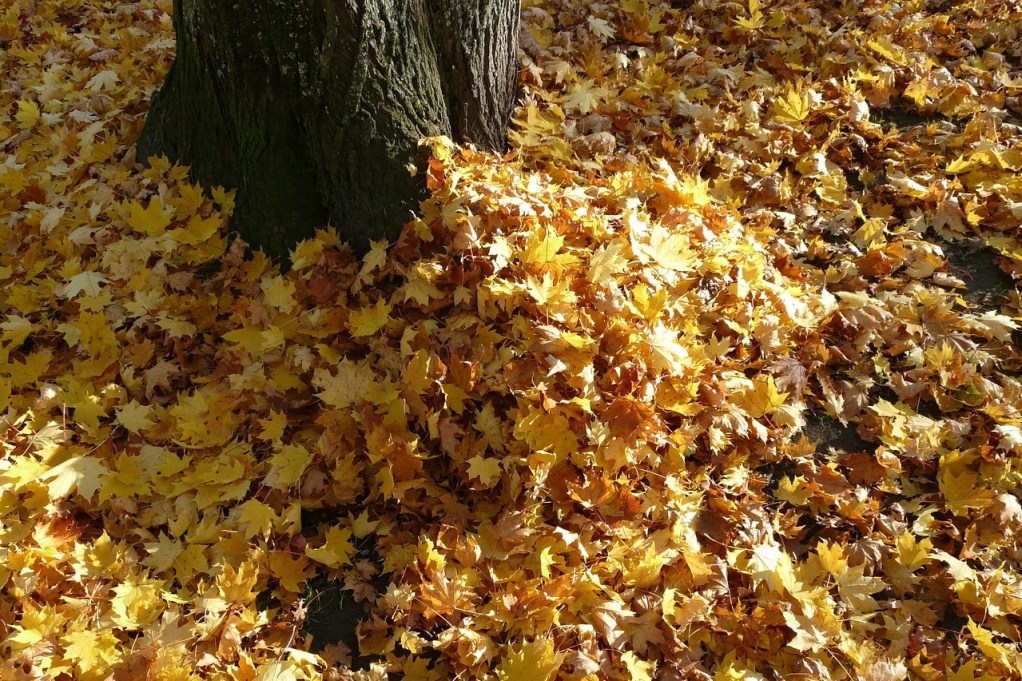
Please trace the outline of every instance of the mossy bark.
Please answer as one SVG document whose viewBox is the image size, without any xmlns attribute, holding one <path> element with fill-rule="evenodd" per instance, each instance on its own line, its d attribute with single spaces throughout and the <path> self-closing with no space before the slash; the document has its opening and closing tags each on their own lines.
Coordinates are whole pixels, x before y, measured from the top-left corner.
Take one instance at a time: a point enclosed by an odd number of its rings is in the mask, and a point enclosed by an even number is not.
<svg viewBox="0 0 1022 681">
<path fill-rule="evenodd" d="M 420 137 L 443 134 L 493 150 L 502 150 L 514 102 L 519 0 L 174 0 L 177 55 L 163 88 L 155 95 L 139 145 L 139 158 L 162 154 L 191 166 L 196 181 L 238 188 L 234 227 L 251 243 L 278 257 L 319 226 L 331 223 L 358 253 L 367 250 L 370 239 L 395 238 L 422 196 L 422 182 L 409 172 Z"/>
</svg>

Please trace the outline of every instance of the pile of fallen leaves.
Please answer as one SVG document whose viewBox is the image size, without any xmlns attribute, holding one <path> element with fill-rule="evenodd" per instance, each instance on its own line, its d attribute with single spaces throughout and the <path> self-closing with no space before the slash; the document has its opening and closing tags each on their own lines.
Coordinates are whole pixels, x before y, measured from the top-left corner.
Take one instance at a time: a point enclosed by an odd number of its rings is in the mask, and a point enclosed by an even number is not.
<svg viewBox="0 0 1022 681">
<path fill-rule="evenodd" d="M 946 256 L 962 244 L 995 249 L 1006 272 L 1022 277 L 1022 9 L 1007 0 L 691 2 L 527 0 L 523 9 L 523 101 L 504 160 L 431 139 L 430 198 L 391 250 L 380 243 L 359 263 L 328 228 L 296 247 L 288 273 L 229 237 L 232 193 L 192 186 L 185 171 L 158 159 L 143 171 L 132 146 L 173 51 L 169 1 L 12 0 L 0 12 L 0 488 L 0 679 L 384 679 L 542 679 L 1005 678 L 1022 670 L 1022 392 L 1018 289 L 1011 285 L 980 302 Z M 357 651 L 314 644 L 302 629 L 321 577 L 337 580 L 366 610 Z M 841 447 L 812 439 L 821 422 L 848 431 Z M 349 672 L 352 654 L 369 659 L 368 670 Z"/>
</svg>

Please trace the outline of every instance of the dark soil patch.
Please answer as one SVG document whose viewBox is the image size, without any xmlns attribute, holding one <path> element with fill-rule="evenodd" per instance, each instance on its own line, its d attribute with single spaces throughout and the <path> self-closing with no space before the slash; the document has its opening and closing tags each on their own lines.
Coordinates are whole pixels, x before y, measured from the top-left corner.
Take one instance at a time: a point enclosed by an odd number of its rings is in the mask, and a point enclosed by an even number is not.
<svg viewBox="0 0 1022 681">
<path fill-rule="evenodd" d="M 940 244 L 945 254 L 948 272 L 964 282 L 965 288 L 962 296 L 971 306 L 986 309 L 997 309 L 1006 293 L 1014 288 L 1014 283 L 1011 277 L 998 266 L 999 254 L 978 239 L 967 239 L 959 242 L 946 242 Z"/>
<path fill-rule="evenodd" d="M 903 108 L 899 106 L 888 108 L 872 109 L 870 113 L 872 121 L 879 124 L 887 131 L 894 129 L 907 130 L 912 128 L 923 127 L 935 122 L 947 121 L 956 125 L 955 121 L 938 112 L 930 113 L 920 113 Z"/>
<path fill-rule="evenodd" d="M 313 636 L 311 651 L 317 653 L 322 651 L 327 645 L 343 643 L 352 651 L 353 669 L 367 669 L 372 658 L 359 656 L 357 628 L 360 621 L 368 618 L 368 612 L 364 604 L 355 600 L 351 593 L 342 589 L 339 583 L 321 576 L 308 581 L 307 586 L 310 595 L 305 604 L 307 611 L 302 633 Z"/>
<path fill-rule="evenodd" d="M 807 416 L 806 425 L 803 432 L 807 438 L 818 444 L 818 451 L 824 451 L 828 448 L 849 453 L 864 451 L 872 452 L 875 448 L 860 437 L 855 424 L 844 425 L 837 419 L 822 412 L 812 412 Z"/>
</svg>

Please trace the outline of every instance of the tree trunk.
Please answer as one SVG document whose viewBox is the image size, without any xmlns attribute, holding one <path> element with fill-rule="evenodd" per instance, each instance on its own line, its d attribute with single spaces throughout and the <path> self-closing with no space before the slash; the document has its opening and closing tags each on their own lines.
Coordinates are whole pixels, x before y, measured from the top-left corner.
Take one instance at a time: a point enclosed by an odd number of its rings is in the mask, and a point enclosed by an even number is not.
<svg viewBox="0 0 1022 681">
<path fill-rule="evenodd" d="M 492 150 L 502 150 L 514 101 L 520 0 L 173 0 L 178 54 L 162 88 L 154 97 L 138 149 L 140 158 L 161 154 L 192 167 L 193 177 L 202 184 L 238 187 L 233 226 L 250 242 L 276 257 L 329 221 L 357 252 L 366 252 L 370 239 L 395 238 L 422 196 L 423 184 L 409 171 L 421 136 L 445 135 Z"/>
</svg>

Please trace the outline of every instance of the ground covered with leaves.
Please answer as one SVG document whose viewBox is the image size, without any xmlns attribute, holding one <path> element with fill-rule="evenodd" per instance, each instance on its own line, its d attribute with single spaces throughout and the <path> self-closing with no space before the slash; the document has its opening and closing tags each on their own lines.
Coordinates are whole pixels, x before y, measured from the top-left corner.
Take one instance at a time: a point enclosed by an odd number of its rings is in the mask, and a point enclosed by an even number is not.
<svg viewBox="0 0 1022 681">
<path fill-rule="evenodd" d="M 328 228 L 296 248 L 289 272 L 230 239 L 231 192 L 190 185 L 185 170 L 157 160 L 144 171 L 133 151 L 149 98 L 173 58 L 169 0 L 13 0 L 0 9 L 0 629 L 0 679 L 386 679 L 709 679 L 999 679 L 1022 670 L 1022 435 L 1018 278 L 1022 273 L 1022 8 L 1009 0 L 645 1 L 526 0 L 523 10 L 522 103 L 504 160 L 431 139 L 430 198 L 390 251 L 381 244 L 359 262 Z M 325 588 L 338 589 L 361 616 L 358 651 L 318 636 L 306 626 Z M 978 296 L 962 263 L 982 262 L 1005 273 L 997 289 Z"/>
</svg>

